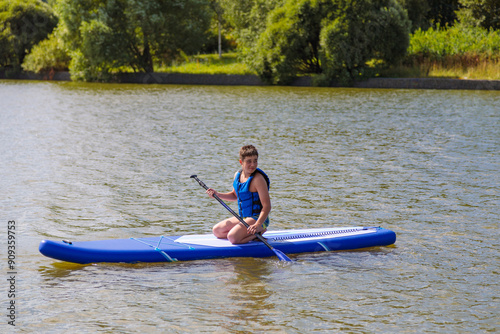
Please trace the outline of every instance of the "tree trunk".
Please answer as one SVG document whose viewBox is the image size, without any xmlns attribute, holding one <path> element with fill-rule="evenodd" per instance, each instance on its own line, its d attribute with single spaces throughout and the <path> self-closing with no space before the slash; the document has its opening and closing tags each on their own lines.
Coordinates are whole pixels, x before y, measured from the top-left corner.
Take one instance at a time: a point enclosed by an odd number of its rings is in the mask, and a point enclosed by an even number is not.
<svg viewBox="0 0 500 334">
<path fill-rule="evenodd" d="M 222 57 L 222 48 L 221 31 L 221 16 L 219 12 L 218 15 L 218 47 L 219 59 L 223 58 Z"/>
<path fill-rule="evenodd" d="M 148 38 L 146 34 L 144 34 L 144 40 L 143 38 L 144 45 L 144 49 L 142 57 L 143 59 L 143 67 L 146 73 L 150 73 L 154 72 L 153 61 Z"/>
</svg>

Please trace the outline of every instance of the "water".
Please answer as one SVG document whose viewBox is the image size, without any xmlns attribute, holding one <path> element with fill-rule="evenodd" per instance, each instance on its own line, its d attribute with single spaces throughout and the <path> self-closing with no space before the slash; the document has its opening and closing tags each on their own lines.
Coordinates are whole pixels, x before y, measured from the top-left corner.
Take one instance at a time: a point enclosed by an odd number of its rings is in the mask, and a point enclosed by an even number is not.
<svg viewBox="0 0 500 334">
<path fill-rule="evenodd" d="M 216 333 L 277 332 L 421 333 L 492 332 L 499 331 L 499 193 L 500 93 L 483 91 L 372 90 L 306 88 L 113 85 L 0 81 L 1 230 L 2 280 L 2 332 L 14 332 L 6 317 L 8 304 L 7 229 L 9 219 L 16 221 L 16 331 L 25 332 L 131 333 L 135 332 Z M 259 164 L 271 176 L 272 229 L 342 226 L 377 225 L 396 231 L 398 238 L 395 246 L 351 252 L 322 253 L 293 256 L 293 265 L 268 259 L 226 259 L 178 263 L 77 265 L 54 261 L 38 253 L 38 243 L 43 239 L 90 240 L 209 232 L 212 224 L 229 215 L 220 204 L 209 198 L 189 176 L 196 173 L 208 186 L 229 192 L 241 146 L 250 142 L 260 150 Z"/>
</svg>

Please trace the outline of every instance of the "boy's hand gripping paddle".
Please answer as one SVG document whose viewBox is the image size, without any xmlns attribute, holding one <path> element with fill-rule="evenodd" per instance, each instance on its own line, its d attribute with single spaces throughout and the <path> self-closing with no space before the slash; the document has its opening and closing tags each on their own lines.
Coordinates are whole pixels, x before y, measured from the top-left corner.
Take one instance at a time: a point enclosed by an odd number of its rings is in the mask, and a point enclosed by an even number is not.
<svg viewBox="0 0 500 334">
<path fill-rule="evenodd" d="M 271 246 L 263 236 L 256 232 L 255 236 L 274 252 L 279 259 L 279 260 L 283 261 L 287 261 L 291 262 L 292 260 L 279 250 L 276 249 Z M 235 212 L 215 194 L 212 196 L 221 204 L 247 228 L 249 227 L 248 223 L 247 223 Z M 210 189 L 196 176 L 198 175 L 191 175 L 191 178 L 194 178 L 203 188 L 207 190 Z"/>
</svg>

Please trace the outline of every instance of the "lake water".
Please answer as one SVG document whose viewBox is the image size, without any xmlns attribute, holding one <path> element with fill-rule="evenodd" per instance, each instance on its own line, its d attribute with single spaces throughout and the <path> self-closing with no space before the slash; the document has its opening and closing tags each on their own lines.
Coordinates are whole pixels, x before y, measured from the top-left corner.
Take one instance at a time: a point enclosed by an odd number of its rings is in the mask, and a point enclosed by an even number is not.
<svg viewBox="0 0 500 334">
<path fill-rule="evenodd" d="M 500 242 L 499 234 L 500 193 L 500 92 L 478 91 L 380 90 L 316 88 L 124 85 L 0 81 L 1 277 L 1 332 L 15 332 L 8 323 L 9 289 L 7 259 L 8 221 L 15 220 L 16 234 L 15 330 L 24 333 L 137 333 L 245 333 L 249 332 L 300 333 L 441 333 L 498 332 L 500 328 Z M 276 258 L 254 259 L 237 258 L 175 263 L 76 265 L 53 260 L 38 253 L 38 244 L 43 239 L 91 240 L 162 235 L 210 233 L 212 224 L 229 215 L 224 208 L 204 194 L 204 190 L 188 176 L 196 173 L 208 186 L 230 192 L 233 174 L 238 168 L 238 149 L 249 142 L 260 150 L 259 166 L 271 176 L 271 229 L 378 225 L 398 233 L 395 246 L 356 251 L 292 255 L 293 264 L 279 262 Z"/>
</svg>

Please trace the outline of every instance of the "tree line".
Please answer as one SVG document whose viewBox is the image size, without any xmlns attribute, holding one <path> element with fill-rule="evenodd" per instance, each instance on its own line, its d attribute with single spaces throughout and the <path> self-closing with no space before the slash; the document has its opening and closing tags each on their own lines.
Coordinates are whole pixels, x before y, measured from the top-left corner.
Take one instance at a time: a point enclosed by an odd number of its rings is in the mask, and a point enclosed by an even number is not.
<svg viewBox="0 0 500 334">
<path fill-rule="evenodd" d="M 372 64 L 389 67 L 401 61 L 406 55 L 412 33 L 438 26 L 443 27 L 461 24 L 500 30 L 500 0 L 237 0 L 47 0 L 0 0 L 0 68 L 14 73 L 23 70 L 40 71 L 69 69 L 73 79 L 92 81 L 109 81 L 115 73 L 126 71 L 151 72 L 159 65 L 167 65 L 182 55 L 214 52 L 218 49 L 236 50 L 243 60 L 267 82 L 286 85 L 299 75 L 313 75 L 316 84 L 327 84 L 334 79 L 348 82 L 366 74 Z"/>
</svg>

